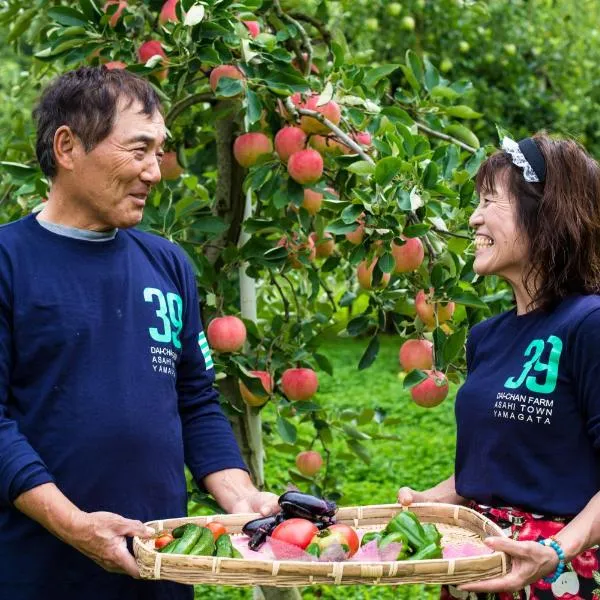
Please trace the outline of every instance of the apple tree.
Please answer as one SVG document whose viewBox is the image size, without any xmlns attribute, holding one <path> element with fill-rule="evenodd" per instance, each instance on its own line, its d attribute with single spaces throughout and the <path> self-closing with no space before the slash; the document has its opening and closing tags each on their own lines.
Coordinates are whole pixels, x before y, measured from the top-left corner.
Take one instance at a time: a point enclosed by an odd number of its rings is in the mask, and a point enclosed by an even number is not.
<svg viewBox="0 0 600 600">
<path fill-rule="evenodd" d="M 85 64 L 127 69 L 149 79 L 162 99 L 169 133 L 160 182 L 147 203 L 142 227 L 182 246 L 194 267 L 222 398 L 257 484 L 263 487 L 262 458 L 272 449 L 290 453 L 290 480 L 303 490 L 339 498 L 343 483 L 328 469 L 332 436 L 345 438 L 349 455 L 370 461 L 370 442 L 385 434 L 386 418 L 369 405 L 337 412 L 319 403 L 318 377 L 336 376 L 319 346 L 328 333 L 363 338 L 365 350 L 357 369 L 366 369 L 376 360 L 381 335 L 394 334 L 403 350 L 404 385 L 421 406 L 435 406 L 446 397 L 449 381 L 459 382 L 464 364 L 463 349 L 467 328 L 505 303 L 507 293 L 477 279 L 473 271 L 467 220 L 474 198 L 473 176 L 487 151 L 467 124 L 483 117 L 463 99 L 470 89 L 469 81 L 445 76 L 434 63 L 408 48 L 401 60 L 371 64 L 353 53 L 343 31 L 330 32 L 328 23 L 282 0 L 180 0 L 51 2 L 29 9 L 16 0 L 7 0 L 0 15 L 18 66 L 11 76 L 22 101 L 10 105 L 22 124 L 2 147 L 1 197 L 11 200 L 3 219 L 15 218 L 39 206 L 49 185 L 35 164 L 31 126 L 23 110 L 51 76 Z"/>
</svg>

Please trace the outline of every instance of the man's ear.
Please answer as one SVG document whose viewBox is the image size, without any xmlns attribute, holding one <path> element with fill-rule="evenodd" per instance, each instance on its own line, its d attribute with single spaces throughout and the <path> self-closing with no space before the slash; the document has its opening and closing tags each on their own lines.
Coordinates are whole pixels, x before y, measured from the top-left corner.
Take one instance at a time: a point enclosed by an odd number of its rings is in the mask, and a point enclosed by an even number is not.
<svg viewBox="0 0 600 600">
<path fill-rule="evenodd" d="M 73 171 L 77 156 L 82 149 L 81 143 L 69 126 L 63 125 L 55 131 L 53 147 L 56 165 L 66 170 Z"/>
</svg>

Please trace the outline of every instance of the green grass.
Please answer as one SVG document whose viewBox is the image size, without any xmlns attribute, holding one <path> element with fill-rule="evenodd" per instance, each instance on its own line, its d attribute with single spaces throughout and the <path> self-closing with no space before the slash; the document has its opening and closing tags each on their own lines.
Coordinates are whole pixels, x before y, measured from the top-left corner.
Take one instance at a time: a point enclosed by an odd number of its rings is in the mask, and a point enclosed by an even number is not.
<svg viewBox="0 0 600 600">
<path fill-rule="evenodd" d="M 343 339 L 327 342 L 322 349 L 334 366 L 334 377 L 319 372 L 320 387 L 317 400 L 322 406 L 333 409 L 372 407 L 384 410 L 388 418 L 397 418 L 396 424 L 381 428 L 381 432 L 398 436 L 399 440 L 375 440 L 366 442 L 372 455 L 372 462 L 368 465 L 349 452 L 341 433 L 332 443 L 332 467 L 338 478 L 343 496 L 340 505 L 364 505 L 395 502 L 397 488 L 405 484 L 419 490 L 430 487 L 452 474 L 455 446 L 454 389 L 443 404 L 433 409 L 423 409 L 413 404 L 398 375 L 398 340 L 391 337 L 382 340 L 380 353 L 372 367 L 364 371 L 357 371 L 357 365 L 367 342 L 363 340 Z M 411 600 L 438 599 L 439 593 L 437 586 L 410 585 L 397 587 L 377 586 L 315 586 L 302 589 L 302 599 L 341 598 L 349 600 L 386 599 Z M 265 462 L 265 476 L 269 488 L 276 493 L 281 493 L 290 481 L 288 470 L 294 468 L 294 455 L 270 450 Z M 196 586 L 196 598 L 249 600 L 253 597 L 251 588 L 238 589 L 214 586 Z M 300 439 L 310 439 L 313 427 L 304 424 L 299 430 Z M 263 411 L 265 422 L 272 422 L 275 413 L 274 407 L 268 407 Z M 365 430 L 375 431 L 378 426 L 372 425 Z"/>
</svg>

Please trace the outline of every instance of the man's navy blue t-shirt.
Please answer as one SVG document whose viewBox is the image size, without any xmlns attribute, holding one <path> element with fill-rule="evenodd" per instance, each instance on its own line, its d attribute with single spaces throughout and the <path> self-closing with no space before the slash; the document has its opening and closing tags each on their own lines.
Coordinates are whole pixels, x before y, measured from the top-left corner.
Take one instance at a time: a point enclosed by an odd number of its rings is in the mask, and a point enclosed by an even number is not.
<svg viewBox="0 0 600 600">
<path fill-rule="evenodd" d="M 457 396 L 456 407 L 457 430 L 456 489 L 460 495 L 486 505 L 513 506 L 544 515 L 576 515 L 600 489 L 600 296 L 569 296 L 551 312 L 535 311 L 519 316 L 513 310 L 474 326 L 467 343 L 468 376 Z"/>
<path fill-rule="evenodd" d="M 191 588 L 138 581 L 106 572 L 14 508 L 12 502 L 25 491 L 51 481 L 83 511 L 108 511 L 143 521 L 186 515 L 187 500 L 184 461 L 197 481 L 224 468 L 246 468 L 214 388 L 214 369 L 201 324 L 194 274 L 181 249 L 160 237 L 134 230 L 119 230 L 113 240 L 98 242 L 75 239 L 48 231 L 31 215 L 0 228 L 0 597 L 15 600 L 46 599 L 189 598 Z"/>
</svg>

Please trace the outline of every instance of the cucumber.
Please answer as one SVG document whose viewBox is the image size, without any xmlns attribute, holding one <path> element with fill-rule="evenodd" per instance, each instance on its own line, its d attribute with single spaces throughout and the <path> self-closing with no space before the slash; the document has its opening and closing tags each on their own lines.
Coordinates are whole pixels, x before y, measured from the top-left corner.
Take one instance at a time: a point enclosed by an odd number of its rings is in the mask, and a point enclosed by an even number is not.
<svg viewBox="0 0 600 600">
<path fill-rule="evenodd" d="M 200 538 L 203 530 L 204 529 L 194 524 L 186 524 L 183 534 L 177 541 L 175 546 L 171 553 L 176 554 L 189 554 L 192 549 Z"/>
<path fill-rule="evenodd" d="M 215 550 L 215 544 L 212 532 L 208 529 L 204 527 L 201 527 L 201 533 L 195 544 L 189 553 L 190 555 L 203 556 L 212 556 Z"/>
</svg>

